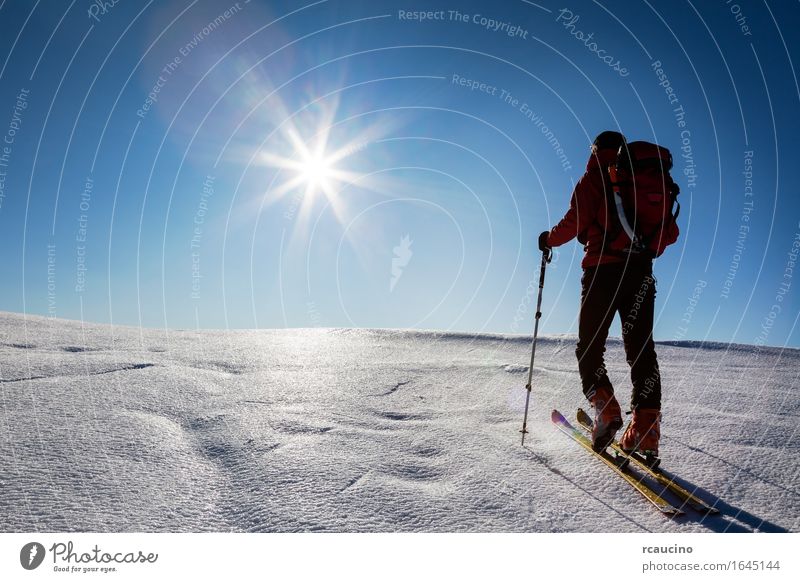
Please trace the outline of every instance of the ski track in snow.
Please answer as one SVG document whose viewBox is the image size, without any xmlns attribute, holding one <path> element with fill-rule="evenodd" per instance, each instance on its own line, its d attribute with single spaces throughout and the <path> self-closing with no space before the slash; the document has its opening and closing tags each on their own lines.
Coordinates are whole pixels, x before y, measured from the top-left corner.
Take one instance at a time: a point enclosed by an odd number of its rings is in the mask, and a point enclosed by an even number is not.
<svg viewBox="0 0 800 582">
<path fill-rule="evenodd" d="M 664 382 L 663 465 L 691 489 L 721 509 L 721 516 L 703 517 L 688 510 L 684 518 L 666 519 L 640 498 L 635 491 L 552 426 L 549 411 L 558 407 L 571 421 L 581 400 L 572 337 L 541 338 L 537 350 L 526 447 L 519 445 L 530 349 L 530 337 L 417 331 L 337 329 L 187 332 L 126 328 L 0 313 L 0 521 L 2 531 L 235 531 L 258 532 L 333 531 L 626 531 L 641 532 L 800 531 L 800 494 L 797 427 L 800 409 L 797 381 L 800 351 L 674 341 L 657 346 Z M 620 342 L 610 339 L 606 359 L 621 402 L 625 405 L 630 382 Z"/>
</svg>

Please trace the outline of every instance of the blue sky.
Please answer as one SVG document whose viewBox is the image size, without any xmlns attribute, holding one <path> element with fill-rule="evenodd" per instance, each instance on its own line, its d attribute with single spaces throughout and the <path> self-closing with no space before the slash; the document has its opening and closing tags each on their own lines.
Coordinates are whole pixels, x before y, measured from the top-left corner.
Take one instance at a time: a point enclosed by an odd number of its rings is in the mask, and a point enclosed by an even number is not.
<svg viewBox="0 0 800 582">
<path fill-rule="evenodd" d="M 656 141 L 672 150 L 680 193 L 682 238 L 657 261 L 657 339 L 701 339 L 800 347 L 798 283 L 794 279 L 800 212 L 796 167 L 798 120 L 798 8 L 795 3 L 723 2 L 470 2 L 218 1 L 93 4 L 7 0 L 0 4 L 0 131 L 4 138 L 0 173 L 0 309 L 117 324 L 180 328 L 355 326 L 528 333 L 532 330 L 531 285 L 539 264 L 535 238 L 563 215 L 596 133 L 618 128 L 630 138 Z M 542 334 L 575 333 L 582 248 L 575 242 L 560 248 L 548 271 Z"/>
</svg>

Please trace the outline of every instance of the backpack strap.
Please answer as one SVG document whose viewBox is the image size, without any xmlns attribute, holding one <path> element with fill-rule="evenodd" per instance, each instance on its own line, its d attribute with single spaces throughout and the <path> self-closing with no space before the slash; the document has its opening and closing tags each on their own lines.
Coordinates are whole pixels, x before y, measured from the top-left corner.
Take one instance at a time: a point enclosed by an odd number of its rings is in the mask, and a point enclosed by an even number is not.
<svg viewBox="0 0 800 582">
<path fill-rule="evenodd" d="M 626 215 L 620 191 L 620 185 L 617 165 L 611 164 L 608 169 L 613 191 L 613 200 L 616 210 L 616 214 L 620 224 L 625 233 L 631 241 L 629 252 L 640 253 L 644 251 L 646 247 L 641 239 L 635 232 L 631 226 Z"/>
<path fill-rule="evenodd" d="M 671 189 L 672 203 L 676 205 L 676 209 L 672 216 L 674 221 L 676 222 L 680 212 L 680 204 L 677 199 L 678 194 L 680 193 L 680 189 L 678 185 L 673 181 Z"/>
<path fill-rule="evenodd" d="M 603 239 L 601 250 L 603 253 L 623 258 L 627 257 L 628 253 L 617 249 L 611 248 L 611 243 L 617 239 L 623 231 L 622 227 L 613 209 L 615 206 L 613 191 L 614 186 L 610 177 L 609 166 L 599 168 L 599 177 L 601 181 L 606 204 L 606 220 L 604 224 L 599 218 L 595 218 L 595 223 L 603 233 Z"/>
</svg>

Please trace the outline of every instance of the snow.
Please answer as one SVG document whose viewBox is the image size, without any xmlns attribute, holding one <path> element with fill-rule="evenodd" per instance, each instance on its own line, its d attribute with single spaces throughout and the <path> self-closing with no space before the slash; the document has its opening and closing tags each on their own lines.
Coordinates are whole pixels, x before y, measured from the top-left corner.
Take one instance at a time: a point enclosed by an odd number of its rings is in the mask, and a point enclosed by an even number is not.
<svg viewBox="0 0 800 582">
<path fill-rule="evenodd" d="M 534 370 L 528 436 L 524 449 L 519 442 L 530 351 L 529 337 L 409 331 L 353 329 L 218 331 L 145 330 L 0 313 L 0 523 L 3 531 L 250 531 L 469 531 L 606 532 L 800 531 L 800 502 L 798 437 L 800 351 L 678 342 L 657 346 L 665 384 L 662 464 L 722 511 L 719 517 L 703 517 L 689 510 L 683 518 L 665 519 L 626 484 L 550 424 L 550 411 L 558 407 L 571 421 L 581 400 L 572 337 L 540 338 Z M 609 373 L 626 400 L 627 370 L 619 340 L 609 340 Z"/>
</svg>

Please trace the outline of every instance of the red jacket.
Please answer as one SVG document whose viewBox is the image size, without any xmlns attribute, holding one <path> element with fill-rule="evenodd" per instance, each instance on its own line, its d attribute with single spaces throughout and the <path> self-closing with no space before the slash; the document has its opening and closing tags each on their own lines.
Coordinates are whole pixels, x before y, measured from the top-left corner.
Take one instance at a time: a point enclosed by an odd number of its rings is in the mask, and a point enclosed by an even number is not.
<svg viewBox="0 0 800 582">
<path fill-rule="evenodd" d="M 625 261 L 622 257 L 603 252 L 604 240 L 610 227 L 608 220 L 609 211 L 615 210 L 610 205 L 610 193 L 606 196 L 606 189 L 611 187 L 605 179 L 608 165 L 616 161 L 616 152 L 612 150 L 600 150 L 589 158 L 585 173 L 576 185 L 572 195 L 569 209 L 561 220 L 550 232 L 548 238 L 548 245 L 552 247 L 560 246 L 577 237 L 578 241 L 584 245 L 585 255 L 581 263 L 583 268 L 592 267 L 597 265 Z"/>
</svg>

